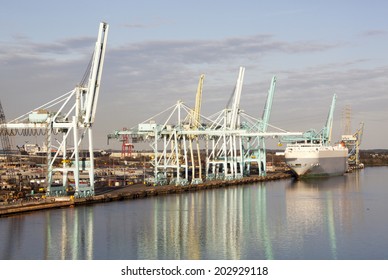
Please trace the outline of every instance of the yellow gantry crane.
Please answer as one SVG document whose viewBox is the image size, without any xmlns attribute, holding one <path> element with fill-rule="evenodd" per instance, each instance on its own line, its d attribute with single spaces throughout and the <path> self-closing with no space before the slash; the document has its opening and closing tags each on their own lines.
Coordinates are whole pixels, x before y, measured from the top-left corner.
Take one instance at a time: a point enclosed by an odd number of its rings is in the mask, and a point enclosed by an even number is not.
<svg viewBox="0 0 388 280">
<path fill-rule="evenodd" d="M 192 183 L 202 183 L 202 169 L 201 158 L 200 153 L 199 140 L 197 135 L 193 135 L 190 139 L 189 144 L 192 166 Z M 191 130 L 198 130 L 200 123 L 200 118 L 202 99 L 203 84 L 205 75 L 201 74 L 200 76 L 196 94 L 195 105 L 193 112 L 192 110 L 191 125 Z M 196 142 L 197 158 L 198 173 L 198 177 L 195 176 L 196 172 L 196 167 L 193 150 L 193 140 L 197 141 Z"/>
<path fill-rule="evenodd" d="M 205 75 L 203 74 L 200 75 L 200 76 L 196 94 L 195 105 L 193 112 L 192 123 L 192 128 L 194 129 L 198 129 L 200 124 L 200 117 L 202 100 L 202 96 L 203 84 Z"/>
<path fill-rule="evenodd" d="M 359 147 L 360 147 L 362 139 L 364 127 L 364 123 L 362 121 L 357 131 L 353 134 L 346 135 L 342 135 L 342 141 L 348 149 L 349 150 L 348 157 L 348 161 L 349 167 L 350 169 L 357 168 L 361 168 L 364 166 L 363 165 L 360 161 Z"/>
</svg>

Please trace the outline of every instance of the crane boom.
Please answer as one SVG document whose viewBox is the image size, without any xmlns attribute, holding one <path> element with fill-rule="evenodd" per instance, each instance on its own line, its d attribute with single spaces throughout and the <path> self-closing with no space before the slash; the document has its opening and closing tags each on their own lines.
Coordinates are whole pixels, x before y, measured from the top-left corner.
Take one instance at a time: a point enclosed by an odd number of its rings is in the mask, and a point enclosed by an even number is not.
<svg viewBox="0 0 388 280">
<path fill-rule="evenodd" d="M 331 141 L 332 131 L 333 121 L 334 111 L 336 103 L 336 98 L 337 98 L 336 94 L 334 94 L 332 100 L 332 101 L 328 115 L 327 119 L 326 124 L 323 130 L 323 141 L 327 142 L 329 145 Z"/>
<path fill-rule="evenodd" d="M 240 104 L 243 81 L 245 69 L 244 67 L 240 67 L 239 73 L 234 93 L 234 97 L 232 106 L 231 111 L 231 116 L 229 126 L 230 129 L 236 129 L 238 125 L 238 116 Z"/>
<path fill-rule="evenodd" d="M 263 113 L 262 118 L 261 126 L 260 128 L 260 132 L 266 132 L 267 130 L 268 125 L 271 112 L 274 94 L 276 86 L 276 76 L 273 76 L 272 80 L 271 81 L 270 88 L 269 88 L 266 102 Z"/>
<path fill-rule="evenodd" d="M 334 111 L 336 103 L 336 98 L 337 98 L 336 94 L 334 94 L 332 100 L 325 126 L 318 132 L 314 129 L 310 129 L 304 132 L 302 136 L 290 136 L 282 137 L 280 141 L 280 142 L 287 143 L 307 142 L 312 143 L 321 143 L 327 145 L 329 145 L 331 141 Z"/>
<path fill-rule="evenodd" d="M 202 92 L 204 79 L 205 75 L 203 74 L 201 74 L 199 80 L 196 96 L 195 105 L 193 113 L 193 116 L 192 125 L 194 129 L 198 129 L 200 122 L 200 117 L 202 98 Z"/>
<path fill-rule="evenodd" d="M 106 22 L 101 22 L 94 52 L 92 66 L 90 74 L 87 92 L 88 92 L 88 96 L 86 102 L 86 112 L 84 120 L 84 124 L 88 126 L 89 125 L 93 124 L 95 116 L 98 101 L 100 85 L 104 60 L 109 26 Z"/>
</svg>

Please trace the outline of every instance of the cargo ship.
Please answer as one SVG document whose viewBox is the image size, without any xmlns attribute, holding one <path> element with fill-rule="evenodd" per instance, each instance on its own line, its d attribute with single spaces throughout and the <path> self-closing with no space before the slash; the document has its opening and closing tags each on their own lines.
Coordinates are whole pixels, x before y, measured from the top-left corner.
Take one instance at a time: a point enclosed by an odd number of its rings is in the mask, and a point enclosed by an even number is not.
<svg viewBox="0 0 388 280">
<path fill-rule="evenodd" d="M 347 158 L 348 154 L 348 150 L 344 145 L 340 144 L 335 146 L 331 146 L 319 144 L 311 144 L 307 143 L 305 144 L 289 144 L 284 152 L 285 160 L 287 165 L 297 177 L 322 177 L 343 175 L 348 169 L 348 163 Z"/>
</svg>

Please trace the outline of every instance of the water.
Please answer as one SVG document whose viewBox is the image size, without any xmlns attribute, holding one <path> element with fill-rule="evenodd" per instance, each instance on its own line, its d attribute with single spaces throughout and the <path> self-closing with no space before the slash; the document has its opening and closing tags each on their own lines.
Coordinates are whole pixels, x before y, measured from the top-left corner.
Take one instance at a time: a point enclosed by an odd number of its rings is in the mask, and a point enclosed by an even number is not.
<svg viewBox="0 0 388 280">
<path fill-rule="evenodd" d="M 44 211 L 0 219 L 0 259 L 19 259 L 23 260 L 36 259 L 102 259 L 106 260 L 133 259 L 299 259 L 307 260 L 312 259 L 324 260 L 337 259 L 388 259 L 388 167 L 373 167 L 343 176 L 318 180 L 296 181 L 291 179 L 189 193 L 117 202 L 80 207 Z"/>
</svg>

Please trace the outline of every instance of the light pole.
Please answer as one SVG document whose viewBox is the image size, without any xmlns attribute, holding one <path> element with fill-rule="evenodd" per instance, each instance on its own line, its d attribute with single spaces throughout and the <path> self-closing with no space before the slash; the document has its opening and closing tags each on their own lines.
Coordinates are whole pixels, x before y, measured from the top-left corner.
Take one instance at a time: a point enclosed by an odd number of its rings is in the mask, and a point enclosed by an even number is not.
<svg viewBox="0 0 388 280">
<path fill-rule="evenodd" d="M 143 155 L 143 184 L 147 183 L 145 181 L 145 158 Z"/>
</svg>

